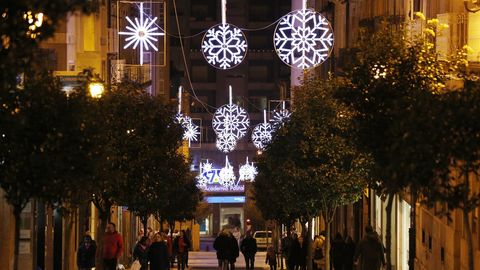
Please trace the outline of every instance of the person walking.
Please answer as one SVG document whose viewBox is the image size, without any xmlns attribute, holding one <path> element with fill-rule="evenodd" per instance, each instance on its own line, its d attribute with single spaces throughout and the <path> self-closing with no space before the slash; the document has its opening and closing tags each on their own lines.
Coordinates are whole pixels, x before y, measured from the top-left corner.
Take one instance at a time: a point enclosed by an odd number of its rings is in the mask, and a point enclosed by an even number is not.
<svg viewBox="0 0 480 270">
<path fill-rule="evenodd" d="M 213 246 L 216 251 L 217 258 L 218 262 L 219 269 L 223 269 L 226 259 L 227 261 L 227 256 L 226 251 L 228 244 L 228 236 L 226 231 L 221 231 L 218 235 L 214 242 Z M 229 266 L 225 266 L 226 269 Z"/>
<path fill-rule="evenodd" d="M 267 264 L 270 266 L 270 270 L 276 270 L 277 268 L 276 256 L 275 251 L 273 246 L 269 245 L 267 249 L 266 257 L 265 262 Z"/>
<path fill-rule="evenodd" d="M 338 232 L 332 242 L 330 254 L 332 259 L 333 269 L 336 270 L 343 270 L 344 261 L 345 259 L 344 252 L 344 248 L 345 244 L 342 235 Z"/>
<path fill-rule="evenodd" d="M 354 257 L 354 263 L 357 267 L 358 270 L 378 270 L 385 265 L 384 249 L 382 244 L 377 234 L 370 225 L 367 225 L 365 229 L 365 235 L 358 245 L 355 252 Z"/>
<path fill-rule="evenodd" d="M 254 265 L 255 255 L 257 251 L 257 246 L 256 239 L 252 237 L 251 232 L 252 231 L 247 231 L 246 234 L 245 238 L 241 241 L 240 248 L 241 251 L 244 256 L 246 264 L 246 268 L 247 270 L 251 269 L 253 270 L 254 269 Z"/>
<path fill-rule="evenodd" d="M 281 253 L 282 259 L 284 259 L 285 261 L 285 268 L 288 268 L 288 256 L 290 248 L 291 242 L 291 237 L 287 236 L 289 235 L 285 233 L 283 238 L 281 240 Z M 281 270 L 284 270 L 283 265 L 283 260 L 282 261 L 281 266 Z"/>
<path fill-rule="evenodd" d="M 321 234 L 314 237 L 314 241 L 312 246 L 313 250 L 313 255 L 312 264 L 313 270 L 320 270 L 324 264 L 325 259 L 324 256 L 324 249 L 325 237 L 322 235 L 323 231 Z"/>
<path fill-rule="evenodd" d="M 148 259 L 148 255 L 149 237 L 145 236 L 141 238 L 141 239 L 136 245 L 133 252 L 133 258 L 134 260 L 138 260 L 141 266 L 140 270 L 148 270 L 148 264 L 149 260 Z"/>
<path fill-rule="evenodd" d="M 355 247 L 356 247 L 351 236 L 347 236 L 346 239 L 344 247 L 344 270 L 354 270 L 353 264 L 354 260 L 353 260 L 355 252 Z"/>
<path fill-rule="evenodd" d="M 92 239 L 90 235 L 85 235 L 82 242 L 81 242 L 77 252 L 77 265 L 79 270 L 91 270 L 94 266 L 95 268 L 95 259 L 96 249 L 97 249 L 95 241 L 93 240 Z"/>
<path fill-rule="evenodd" d="M 150 270 L 165 270 L 169 269 L 170 262 L 169 259 L 168 248 L 163 236 L 159 233 L 156 233 L 154 237 L 154 241 L 149 248 L 148 255 L 148 256 L 150 263 Z"/>
<path fill-rule="evenodd" d="M 296 233 L 292 233 L 292 238 L 290 242 L 290 244 L 288 256 L 288 266 L 289 270 L 295 270 L 298 263 L 301 251 L 300 252 L 301 247 L 298 239 L 298 235 Z"/>
<path fill-rule="evenodd" d="M 104 270 L 116 270 L 118 258 L 120 257 L 123 252 L 123 240 L 121 235 L 116 231 L 116 227 L 114 223 L 111 222 L 107 224 L 106 232 L 104 236 L 103 254 Z"/>
<path fill-rule="evenodd" d="M 235 238 L 231 232 L 229 232 L 227 238 L 226 258 L 228 261 L 230 266 L 229 270 L 235 270 L 235 264 L 236 260 L 239 256 L 239 248 L 237 239 Z"/>
<path fill-rule="evenodd" d="M 307 269 L 306 268 L 306 264 L 307 250 L 307 244 L 303 236 L 300 236 L 298 239 L 299 244 L 298 255 L 297 253 L 296 264 L 296 269 L 303 270 Z"/>
<path fill-rule="evenodd" d="M 179 235 L 174 239 L 173 248 L 175 255 L 176 253 L 177 259 L 177 269 L 180 270 L 184 270 L 186 265 L 186 261 L 188 249 L 190 248 L 190 244 L 189 239 L 185 237 L 185 233 L 184 231 L 180 231 Z"/>
</svg>

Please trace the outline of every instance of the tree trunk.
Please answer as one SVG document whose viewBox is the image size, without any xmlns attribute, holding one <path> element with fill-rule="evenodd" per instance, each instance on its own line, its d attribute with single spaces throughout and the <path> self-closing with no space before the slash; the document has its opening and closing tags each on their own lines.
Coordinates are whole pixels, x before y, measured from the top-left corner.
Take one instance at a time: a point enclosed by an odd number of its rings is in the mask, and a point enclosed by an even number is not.
<svg viewBox="0 0 480 270">
<path fill-rule="evenodd" d="M 473 246 L 472 239 L 472 233 L 471 229 L 469 216 L 470 210 L 470 208 L 466 207 L 465 206 L 468 202 L 470 190 L 469 174 L 470 170 L 470 163 L 467 158 L 467 163 L 465 169 L 464 183 L 466 188 L 465 187 L 464 197 L 465 195 L 464 201 L 464 205 L 463 210 L 462 208 L 463 216 L 464 226 L 466 234 L 467 249 L 468 259 L 468 269 L 470 270 L 474 270 Z"/>
<path fill-rule="evenodd" d="M 306 234 L 307 234 L 304 238 L 305 243 L 304 243 L 307 247 L 306 266 L 308 270 L 314 269 L 313 268 L 313 256 L 312 241 L 311 237 L 313 229 L 313 220 L 311 217 L 309 220 L 308 229 Z"/>
<path fill-rule="evenodd" d="M 409 240 L 409 259 L 408 264 L 409 266 L 409 270 L 414 270 L 415 266 L 416 252 L 416 207 L 417 195 L 416 191 L 412 191 L 411 194 L 412 202 L 410 216 Z"/>
<path fill-rule="evenodd" d="M 468 269 L 470 270 L 474 270 L 474 264 L 473 251 L 472 234 L 469 217 L 469 212 L 467 209 L 463 209 L 463 217 L 466 235 L 467 248 L 468 260 Z"/>
<path fill-rule="evenodd" d="M 14 261 L 13 268 L 14 270 L 18 270 L 19 258 L 19 250 L 20 230 L 20 225 L 22 208 L 18 206 L 13 206 L 14 210 L 13 212 L 15 221 L 14 236 L 15 241 L 14 242 Z"/>
<path fill-rule="evenodd" d="M 388 197 L 386 208 L 386 233 L 385 237 L 386 237 L 386 253 L 387 270 L 391 270 L 392 268 L 391 253 L 391 239 L 392 233 L 391 229 L 392 219 L 392 211 L 394 196 L 394 194 L 389 194 Z"/>
<path fill-rule="evenodd" d="M 144 232 L 144 236 L 148 236 L 147 234 L 147 230 L 148 228 L 147 229 L 148 224 L 147 226 L 148 220 L 148 216 L 141 216 L 141 220 L 143 227 Z"/>
<path fill-rule="evenodd" d="M 326 230 L 325 243 L 325 268 L 326 270 L 330 270 L 331 268 L 331 259 L 330 255 L 331 243 L 331 220 L 327 219 L 327 217 L 325 217 L 325 226 Z"/>
</svg>

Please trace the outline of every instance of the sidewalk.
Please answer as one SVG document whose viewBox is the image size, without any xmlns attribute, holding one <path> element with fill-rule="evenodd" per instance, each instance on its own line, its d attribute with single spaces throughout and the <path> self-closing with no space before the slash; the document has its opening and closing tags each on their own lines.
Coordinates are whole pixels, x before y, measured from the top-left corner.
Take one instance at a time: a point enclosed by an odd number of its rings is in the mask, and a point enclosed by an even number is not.
<svg viewBox="0 0 480 270">
<path fill-rule="evenodd" d="M 216 252 L 198 251 L 200 252 L 189 252 L 189 258 L 188 262 L 189 266 L 189 270 L 207 270 L 214 269 L 218 270 L 219 269 L 218 265 L 218 261 L 216 256 Z M 265 262 L 266 252 L 257 252 L 255 258 L 255 269 L 262 270 L 270 268 Z M 245 261 L 243 256 L 240 252 L 240 256 L 237 259 L 235 265 L 235 269 L 245 269 Z"/>
</svg>

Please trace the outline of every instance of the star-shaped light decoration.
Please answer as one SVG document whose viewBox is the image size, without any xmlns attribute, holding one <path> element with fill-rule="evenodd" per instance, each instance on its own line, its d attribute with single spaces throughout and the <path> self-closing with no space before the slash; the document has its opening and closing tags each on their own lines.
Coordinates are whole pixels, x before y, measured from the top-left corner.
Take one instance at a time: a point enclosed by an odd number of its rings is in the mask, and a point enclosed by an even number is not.
<svg viewBox="0 0 480 270">
<path fill-rule="evenodd" d="M 239 172 L 240 177 L 239 178 L 240 181 L 251 181 L 253 182 L 258 173 L 258 171 L 256 167 L 255 167 L 253 163 L 249 163 L 248 156 L 246 159 L 246 163 L 240 167 Z"/>
<path fill-rule="evenodd" d="M 202 163 L 201 164 L 201 173 L 208 172 L 212 170 L 213 169 L 213 165 L 207 158 L 206 162 Z"/>
<path fill-rule="evenodd" d="M 131 46 L 135 50 L 139 44 L 140 50 L 140 65 L 143 65 L 143 54 L 144 50 L 150 50 L 151 47 L 154 51 L 158 51 L 158 49 L 153 42 L 157 42 L 158 40 L 155 36 L 164 36 L 165 34 L 159 31 L 158 33 L 159 27 L 154 25 L 157 17 L 152 18 L 154 19 L 144 18 L 143 2 L 141 2 L 139 9 L 140 18 L 134 18 L 135 22 L 133 22 L 127 15 L 126 18 L 128 22 L 129 22 L 130 26 L 126 26 L 127 31 L 119 32 L 119 35 L 129 36 L 124 41 L 128 43 L 122 48 L 126 49 Z"/>
<path fill-rule="evenodd" d="M 300 69 L 308 69 L 318 66 L 326 60 L 330 54 L 333 48 L 333 32 L 330 24 L 326 18 L 319 13 L 306 8 L 304 3 L 304 8 L 299 10 L 294 11 L 282 17 L 275 30 L 274 35 L 274 46 L 278 55 L 283 62 L 288 65 Z"/>
</svg>

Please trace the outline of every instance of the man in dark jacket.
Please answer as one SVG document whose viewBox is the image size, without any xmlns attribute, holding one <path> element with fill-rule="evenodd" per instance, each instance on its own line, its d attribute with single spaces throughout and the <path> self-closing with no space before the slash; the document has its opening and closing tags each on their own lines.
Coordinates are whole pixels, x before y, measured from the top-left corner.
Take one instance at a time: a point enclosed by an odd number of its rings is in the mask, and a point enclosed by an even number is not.
<svg viewBox="0 0 480 270">
<path fill-rule="evenodd" d="M 91 236 L 87 235 L 86 235 L 80 245 L 77 252 L 77 265 L 79 269 L 80 270 L 91 270 L 95 265 L 96 244 L 94 240 L 92 240 Z"/>
<path fill-rule="evenodd" d="M 222 231 L 219 235 L 214 242 L 214 247 L 217 252 L 217 258 L 219 263 L 219 267 L 221 268 L 225 267 L 226 268 L 228 267 L 223 264 L 228 264 L 230 270 L 235 270 L 235 265 L 236 259 L 239 255 L 239 250 L 238 243 L 232 233 L 226 231 Z"/>
<path fill-rule="evenodd" d="M 355 252 L 354 259 L 357 265 L 357 269 L 362 270 L 379 270 L 385 263 L 384 250 L 383 245 L 380 240 L 377 233 L 373 229 L 370 225 L 367 225 L 365 229 L 366 233 L 364 237 L 359 243 Z"/>
<path fill-rule="evenodd" d="M 246 234 L 245 238 L 241 241 L 240 249 L 242 253 L 244 256 L 246 264 L 246 268 L 247 270 L 251 269 L 253 270 L 254 269 L 254 265 L 255 255 L 257 251 L 257 246 L 256 239 L 252 237 L 251 232 L 252 231 L 247 231 Z"/>
</svg>

